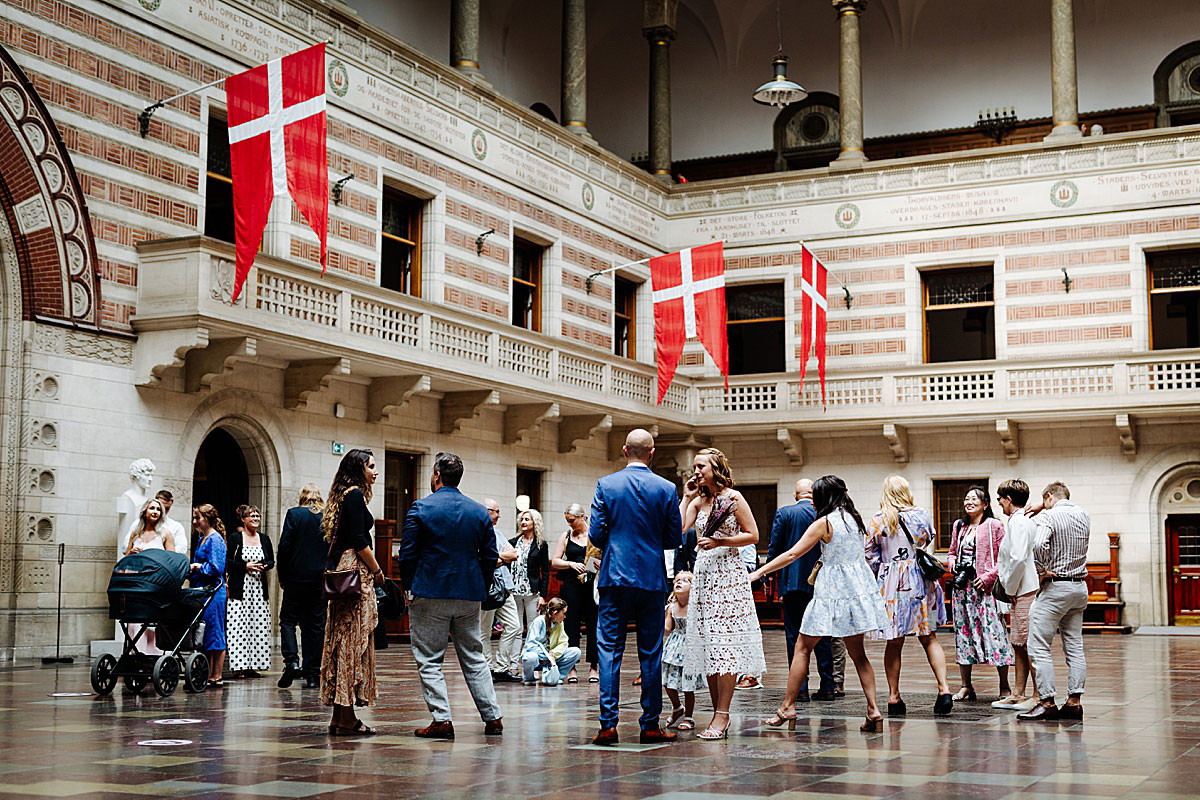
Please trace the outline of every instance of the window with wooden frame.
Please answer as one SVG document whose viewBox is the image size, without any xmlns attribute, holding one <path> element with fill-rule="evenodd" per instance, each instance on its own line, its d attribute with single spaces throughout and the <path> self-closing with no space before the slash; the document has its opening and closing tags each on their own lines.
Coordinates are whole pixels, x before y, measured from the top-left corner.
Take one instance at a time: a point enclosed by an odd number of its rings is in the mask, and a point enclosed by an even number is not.
<svg viewBox="0 0 1200 800">
<path fill-rule="evenodd" d="M 933 518 L 935 539 L 934 549 L 939 552 L 945 552 L 949 550 L 954 523 L 963 515 L 963 500 L 968 490 L 974 486 L 988 487 L 988 478 L 977 478 L 971 479 L 958 478 L 933 480 L 934 498 Z"/>
<path fill-rule="evenodd" d="M 235 241 L 234 215 L 228 125 L 225 118 L 215 113 L 210 113 L 208 125 L 206 173 L 205 216 L 204 235 L 231 243 Z"/>
<path fill-rule="evenodd" d="M 1200 347 L 1200 249 L 1146 253 L 1149 276 L 1150 346 L 1152 350 Z"/>
<path fill-rule="evenodd" d="M 733 375 L 784 372 L 786 367 L 784 288 L 779 282 L 766 284 L 734 285 L 726 286 L 727 328 L 729 351 L 729 373 Z"/>
<path fill-rule="evenodd" d="M 638 284 L 631 280 L 617 276 L 615 281 L 614 292 L 614 354 L 631 359 L 636 359 L 636 297 Z"/>
<path fill-rule="evenodd" d="M 923 273 L 924 348 L 925 362 L 930 363 L 995 359 L 995 327 L 993 279 L 993 268 L 988 265 L 978 267 L 930 270 Z"/>
<path fill-rule="evenodd" d="M 390 185 L 384 184 L 382 204 L 380 275 L 380 287 L 415 297 L 421 297 L 421 224 L 425 201 Z"/>
<path fill-rule="evenodd" d="M 537 332 L 541 332 L 541 294 L 543 254 L 545 249 L 542 245 L 514 236 L 513 252 L 512 303 L 512 324 L 518 327 Z"/>
</svg>

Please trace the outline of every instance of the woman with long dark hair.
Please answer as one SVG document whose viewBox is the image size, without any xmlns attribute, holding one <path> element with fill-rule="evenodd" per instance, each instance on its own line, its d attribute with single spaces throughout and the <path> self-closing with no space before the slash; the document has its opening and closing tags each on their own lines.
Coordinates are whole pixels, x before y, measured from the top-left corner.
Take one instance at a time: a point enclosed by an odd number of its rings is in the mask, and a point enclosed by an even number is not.
<svg viewBox="0 0 1200 800">
<path fill-rule="evenodd" d="M 952 598 L 953 620 L 956 637 L 956 657 L 963 685 L 953 699 L 960 701 L 976 701 L 976 694 L 972 681 L 972 667 L 975 663 L 996 665 L 999 679 L 999 697 L 1004 698 L 1011 694 L 1007 668 L 1014 663 L 1014 655 L 1000 611 L 991 593 L 992 585 L 998 576 L 998 557 L 1000 545 L 1005 535 L 1005 527 L 992 513 L 990 495 L 985 487 L 973 486 L 967 490 L 963 502 L 964 514 L 954 524 L 949 552 L 948 567 L 955 576 L 952 580 Z"/>
<path fill-rule="evenodd" d="M 321 527 L 329 548 L 325 567 L 334 570 L 359 570 L 361 595 L 331 599 L 329 603 L 321 670 L 321 697 L 324 704 L 334 706 L 329 731 L 335 735 L 368 735 L 376 733 L 355 716 L 354 706 L 370 706 L 377 698 L 373 634 L 379 620 L 374 585 L 384 577 L 372 551 L 373 518 L 367 508 L 378 473 L 372 451 L 365 449 L 352 449 L 341 461 L 324 507 Z"/>
<path fill-rule="evenodd" d="M 195 537 L 199 542 L 194 555 L 195 562 L 191 564 L 192 575 L 191 582 L 194 587 L 207 587 L 219 583 L 219 588 L 203 614 L 204 628 L 202 648 L 206 653 L 211 666 L 209 686 L 218 687 L 223 685 L 222 677 L 227 646 L 225 633 L 227 596 L 224 580 L 227 550 L 225 528 L 215 507 L 210 504 L 202 504 L 193 509 L 192 520 Z"/>
<path fill-rule="evenodd" d="M 817 480 L 813 488 L 813 500 L 818 516 L 794 546 L 752 574 L 749 579 L 757 580 L 795 561 L 820 541 L 824 543 L 814 586 L 814 594 L 805 613 L 790 670 L 787 691 L 783 702 L 774 716 L 763 723 L 776 728 L 787 722 L 790 730 L 795 726 L 795 701 L 808 676 L 809 654 L 823 636 L 842 637 L 848 654 L 854 663 L 867 703 L 866 721 L 859 728 L 865 732 L 877 732 L 882 719 L 875 700 L 876 684 L 873 668 L 865 653 L 863 639 L 865 633 L 878 631 L 888 627 L 888 617 L 873 574 L 867 563 L 864 551 L 865 527 L 843 481 L 830 474 Z"/>
</svg>

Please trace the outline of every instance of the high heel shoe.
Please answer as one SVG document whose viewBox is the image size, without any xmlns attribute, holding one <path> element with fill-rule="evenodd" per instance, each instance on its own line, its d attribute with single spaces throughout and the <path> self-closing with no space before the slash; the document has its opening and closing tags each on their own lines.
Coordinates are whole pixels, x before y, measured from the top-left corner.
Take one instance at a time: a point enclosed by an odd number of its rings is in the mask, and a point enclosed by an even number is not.
<svg viewBox="0 0 1200 800">
<path fill-rule="evenodd" d="M 894 703 L 890 702 L 888 704 L 888 717 L 901 717 L 906 716 L 907 707 L 905 702 L 902 699 Z"/>
<path fill-rule="evenodd" d="M 936 699 L 933 712 L 935 716 L 947 716 L 952 712 L 953 706 L 953 698 L 951 694 L 939 694 Z"/>
<path fill-rule="evenodd" d="M 871 717 L 867 716 L 864 724 L 860 726 L 860 731 L 864 732 L 873 733 L 878 732 L 879 729 L 883 720 L 882 716 L 878 717 Z"/>
<path fill-rule="evenodd" d="M 796 726 L 796 717 L 794 712 L 790 715 L 785 715 L 781 708 L 770 718 L 765 718 L 761 720 L 762 724 L 766 725 L 773 728 L 781 728 L 786 721 L 789 731 L 794 731 Z"/>
<path fill-rule="evenodd" d="M 952 696 L 952 700 L 957 701 L 975 702 L 977 699 L 976 692 L 973 687 L 962 687 L 959 691 Z"/>
<path fill-rule="evenodd" d="M 714 711 L 714 715 L 719 714 L 724 714 L 727 718 L 726 727 L 718 731 L 711 724 L 704 730 L 695 738 L 708 741 L 728 739 L 728 730 L 731 724 L 731 719 L 728 711 Z"/>
</svg>

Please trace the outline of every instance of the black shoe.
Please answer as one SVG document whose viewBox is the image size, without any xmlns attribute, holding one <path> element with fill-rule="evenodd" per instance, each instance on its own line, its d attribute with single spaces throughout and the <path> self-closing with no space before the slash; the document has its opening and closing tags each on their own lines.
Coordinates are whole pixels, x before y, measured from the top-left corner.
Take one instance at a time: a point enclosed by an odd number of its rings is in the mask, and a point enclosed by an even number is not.
<svg viewBox="0 0 1200 800">
<path fill-rule="evenodd" d="M 938 694 L 935 704 L 933 712 L 935 716 L 945 716 L 951 713 L 953 706 L 953 698 L 951 694 Z"/>
<path fill-rule="evenodd" d="M 320 682 L 319 678 L 310 676 L 305 679 L 304 688 L 308 689 L 319 688 L 320 686 Z"/>
<path fill-rule="evenodd" d="M 819 691 L 811 694 L 811 700 L 816 701 L 832 701 L 837 699 L 833 692 Z"/>
<path fill-rule="evenodd" d="M 280 678 L 277 684 L 278 688 L 285 689 L 290 687 L 294 681 L 296 677 L 300 675 L 300 667 L 291 664 L 286 665 Z"/>
<path fill-rule="evenodd" d="M 493 682 L 522 683 L 522 678 L 504 670 L 492 673 Z"/>
<path fill-rule="evenodd" d="M 888 717 L 897 717 L 906 716 L 907 707 L 905 702 L 902 699 L 896 703 L 888 702 Z"/>
<path fill-rule="evenodd" d="M 809 694 L 803 692 L 798 694 L 795 700 L 797 702 L 805 703 L 809 703 L 811 698 Z"/>
</svg>

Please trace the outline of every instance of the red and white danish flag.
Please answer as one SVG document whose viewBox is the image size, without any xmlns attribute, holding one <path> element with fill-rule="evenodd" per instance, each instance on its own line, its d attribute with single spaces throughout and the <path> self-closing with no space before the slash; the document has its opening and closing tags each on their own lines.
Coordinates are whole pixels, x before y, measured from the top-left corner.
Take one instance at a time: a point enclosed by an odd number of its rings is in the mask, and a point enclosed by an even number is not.
<svg viewBox="0 0 1200 800">
<path fill-rule="evenodd" d="M 801 284 L 802 313 L 801 318 L 801 348 L 799 360 L 800 381 L 802 388 L 810 352 L 814 348 L 816 352 L 823 407 L 825 403 L 827 307 L 827 269 L 802 243 L 801 256 L 802 263 Z"/>
<path fill-rule="evenodd" d="M 728 387 L 728 349 L 723 244 L 719 241 L 653 258 L 650 262 L 658 369 L 658 404 L 662 401 L 671 383 L 686 340 L 698 336 L 725 378 Z"/>
<path fill-rule="evenodd" d="M 327 262 L 328 188 L 326 133 L 325 42 L 226 78 L 236 249 L 236 270 L 232 302 L 236 302 L 258 249 L 274 197 L 290 195 L 320 240 L 320 260 L 324 271 Z"/>
</svg>

